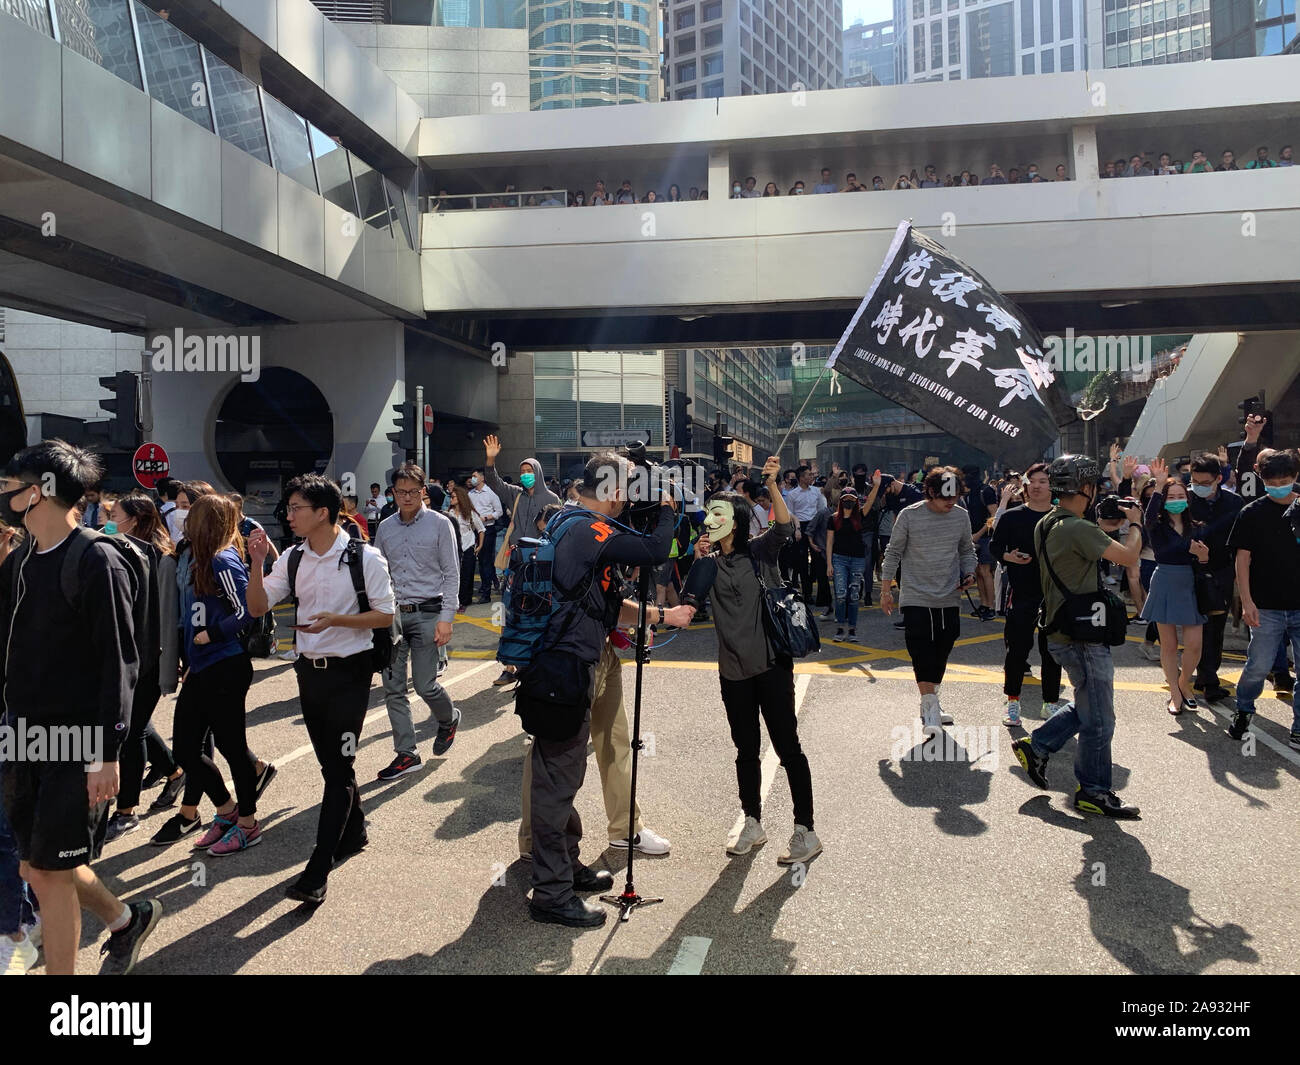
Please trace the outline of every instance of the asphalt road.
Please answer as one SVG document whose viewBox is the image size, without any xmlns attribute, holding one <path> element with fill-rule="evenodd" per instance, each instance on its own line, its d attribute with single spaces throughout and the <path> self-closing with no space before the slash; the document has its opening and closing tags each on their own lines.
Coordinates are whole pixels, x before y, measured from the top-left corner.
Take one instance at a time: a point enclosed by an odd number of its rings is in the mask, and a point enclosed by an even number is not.
<svg viewBox="0 0 1300 1065">
<path fill-rule="evenodd" d="M 1300 886 L 1300 755 L 1285 745 L 1291 707 L 1270 695 L 1261 704 L 1253 753 L 1227 738 L 1225 705 L 1175 719 L 1166 715 L 1160 669 L 1139 656 L 1140 629 L 1117 653 L 1116 788 L 1144 811 L 1141 821 L 1121 823 L 1079 815 L 1071 807 L 1073 743 L 1051 760 L 1051 792 L 1035 790 L 1015 762 L 1001 718 L 1001 623 L 965 618 L 941 699 L 957 720 L 944 751 L 919 746 L 917 697 L 901 635 L 876 609 L 863 614 L 858 645 L 826 643 L 820 655 L 797 663 L 800 735 L 811 762 L 823 855 L 793 872 L 775 863 L 793 825 L 788 788 L 774 757 L 765 759 L 767 845 L 744 858 L 727 858 L 723 847 L 738 813 L 731 742 L 719 694 L 713 630 L 699 625 L 658 649 L 644 674 L 642 797 L 647 824 L 673 841 L 670 857 L 637 860 L 636 889 L 666 901 L 587 933 L 536 924 L 526 914 L 530 866 L 516 860 L 520 775 L 527 747 L 507 689 L 495 689 L 489 608 L 477 606 L 457 626 L 448 683 L 464 720 L 448 755 L 432 758 L 429 714 L 413 696 L 424 768 L 390 785 L 374 780 L 393 755 L 381 689 L 375 686 L 357 763 L 369 821 L 370 848 L 334 871 L 326 903 L 313 911 L 283 897 L 311 850 L 321 783 L 301 720 L 291 665 L 259 660 L 248 716 L 251 746 L 281 770 L 260 804 L 265 833 L 261 845 L 227 858 L 147 845 L 163 815 L 108 847 L 95 869 L 122 896 L 160 898 L 165 911 L 138 964 L 140 974 L 239 973 L 861 973 L 1234 973 L 1295 972 L 1300 954 L 1300 916 L 1289 902 Z M 625 852 L 605 849 L 606 827 L 594 757 L 577 804 L 586 828 L 582 858 L 623 878 Z M 102 932 L 90 916 L 78 971 L 96 972 Z M 1026 727 L 1036 727 L 1037 681 L 1026 682 Z M 154 720 L 169 735 L 173 700 L 165 699 Z M 635 667 L 624 672 L 629 714 Z M 1225 675 L 1234 680 L 1242 661 L 1238 650 Z"/>
</svg>

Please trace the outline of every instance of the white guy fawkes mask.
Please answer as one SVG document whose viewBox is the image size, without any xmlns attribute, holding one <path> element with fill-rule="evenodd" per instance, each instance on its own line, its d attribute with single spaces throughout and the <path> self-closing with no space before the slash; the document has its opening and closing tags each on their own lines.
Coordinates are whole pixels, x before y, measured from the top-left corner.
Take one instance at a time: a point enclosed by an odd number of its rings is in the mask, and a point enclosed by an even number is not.
<svg viewBox="0 0 1300 1065">
<path fill-rule="evenodd" d="M 708 533 L 711 542 L 717 543 L 725 539 L 735 530 L 734 509 L 730 504 L 725 502 L 709 502 L 703 524 Z"/>
</svg>

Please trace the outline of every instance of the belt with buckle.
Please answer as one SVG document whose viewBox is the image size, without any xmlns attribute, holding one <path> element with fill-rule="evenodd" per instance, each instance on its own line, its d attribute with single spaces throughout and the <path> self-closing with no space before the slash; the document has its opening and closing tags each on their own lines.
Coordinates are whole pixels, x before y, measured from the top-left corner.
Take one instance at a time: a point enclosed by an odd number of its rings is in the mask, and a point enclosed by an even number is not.
<svg viewBox="0 0 1300 1065">
<path fill-rule="evenodd" d="M 441 597 L 423 601 L 419 603 L 405 604 L 399 604 L 398 608 L 401 613 L 424 612 L 433 612 L 441 610 L 442 602 Z"/>
<path fill-rule="evenodd" d="M 307 661 L 313 669 L 324 670 L 350 663 L 359 658 L 364 656 L 368 657 L 371 653 L 370 648 L 358 653 L 346 656 L 330 655 L 320 656 L 315 658 L 300 654 L 297 661 Z"/>
</svg>

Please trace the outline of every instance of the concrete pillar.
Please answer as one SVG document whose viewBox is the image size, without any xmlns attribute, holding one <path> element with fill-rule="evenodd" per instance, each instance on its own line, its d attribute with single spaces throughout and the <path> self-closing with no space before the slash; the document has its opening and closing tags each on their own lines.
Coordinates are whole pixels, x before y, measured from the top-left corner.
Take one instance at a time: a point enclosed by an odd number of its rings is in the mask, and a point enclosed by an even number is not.
<svg viewBox="0 0 1300 1065">
<path fill-rule="evenodd" d="M 729 148 L 710 148 L 709 154 L 708 187 L 710 199 L 725 199 L 729 197 L 731 182 Z"/>
<path fill-rule="evenodd" d="M 1095 124 L 1080 124 L 1071 127 L 1071 179 L 1078 181 L 1096 181 L 1100 177 Z"/>
</svg>

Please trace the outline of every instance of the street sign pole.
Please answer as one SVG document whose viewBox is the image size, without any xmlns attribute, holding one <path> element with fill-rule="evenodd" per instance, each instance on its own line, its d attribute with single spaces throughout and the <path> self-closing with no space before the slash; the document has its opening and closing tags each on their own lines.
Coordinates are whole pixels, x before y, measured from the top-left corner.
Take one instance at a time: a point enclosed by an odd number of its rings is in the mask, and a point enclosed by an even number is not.
<svg viewBox="0 0 1300 1065">
<path fill-rule="evenodd" d="M 421 426 L 420 430 L 421 436 L 417 453 L 422 467 L 425 471 L 426 483 L 430 478 L 428 447 L 428 437 Z M 424 385 L 416 385 L 416 405 L 417 417 L 423 418 L 424 402 Z"/>
</svg>

